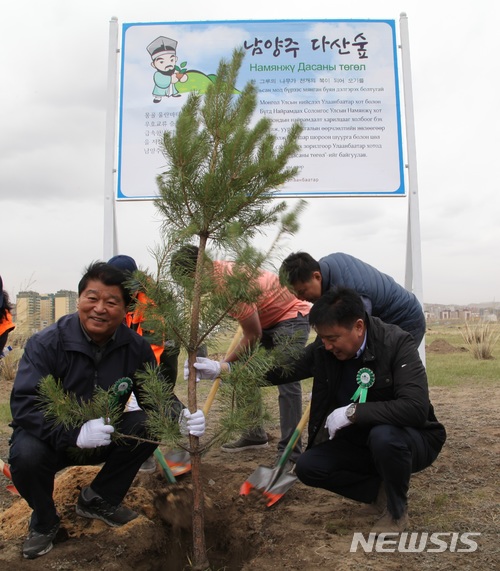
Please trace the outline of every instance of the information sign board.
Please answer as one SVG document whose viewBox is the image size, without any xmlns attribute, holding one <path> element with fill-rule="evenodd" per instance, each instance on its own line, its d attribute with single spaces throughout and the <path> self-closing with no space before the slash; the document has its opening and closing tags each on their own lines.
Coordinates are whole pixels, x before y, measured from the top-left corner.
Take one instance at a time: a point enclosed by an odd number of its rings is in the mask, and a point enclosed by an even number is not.
<svg viewBox="0 0 500 571">
<path fill-rule="evenodd" d="M 304 128 L 300 140 L 301 150 L 290 164 L 300 166 L 300 173 L 284 187 L 276 190 L 277 197 L 372 196 L 401 196 L 405 194 L 395 22 L 391 20 L 285 20 L 281 21 L 236 21 L 161 23 L 126 23 L 122 25 L 121 69 L 119 118 L 117 200 L 153 199 L 157 194 L 156 177 L 167 169 L 160 145 L 163 132 L 172 129 L 181 108 L 191 91 L 203 92 L 212 80 L 221 58 L 229 60 L 235 48 L 243 47 L 245 55 L 236 91 L 252 80 L 258 88 L 258 104 L 254 119 L 264 116 L 271 117 L 278 145 L 293 121 L 300 121 Z"/>
</svg>

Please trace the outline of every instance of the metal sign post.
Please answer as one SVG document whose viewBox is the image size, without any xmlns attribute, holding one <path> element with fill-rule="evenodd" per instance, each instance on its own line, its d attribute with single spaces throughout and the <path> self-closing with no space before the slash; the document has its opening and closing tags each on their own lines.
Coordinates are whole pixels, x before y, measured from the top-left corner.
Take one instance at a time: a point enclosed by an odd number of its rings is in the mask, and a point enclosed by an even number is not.
<svg viewBox="0 0 500 571">
<path fill-rule="evenodd" d="M 117 241 L 115 211 L 115 189 L 116 167 L 116 143 L 117 75 L 118 33 L 118 18 L 112 18 L 110 22 L 109 37 L 108 68 L 106 124 L 105 155 L 104 198 L 104 230 L 103 259 L 107 260 L 117 253 Z"/>
<path fill-rule="evenodd" d="M 413 292 L 423 307 L 423 290 L 419 209 L 416 148 L 411 68 L 409 43 L 408 19 L 406 13 L 401 13 L 400 18 L 401 48 L 402 59 L 403 81 L 407 152 L 408 186 L 408 212 L 405 281 L 405 288 Z M 420 355 L 425 366 L 425 336 L 419 348 Z"/>
</svg>

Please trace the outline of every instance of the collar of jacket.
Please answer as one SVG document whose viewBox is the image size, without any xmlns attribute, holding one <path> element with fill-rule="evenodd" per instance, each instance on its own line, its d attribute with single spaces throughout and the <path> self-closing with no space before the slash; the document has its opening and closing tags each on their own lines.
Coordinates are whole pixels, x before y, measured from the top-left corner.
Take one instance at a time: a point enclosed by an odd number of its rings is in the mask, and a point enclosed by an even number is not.
<svg viewBox="0 0 500 571">
<path fill-rule="evenodd" d="M 374 348 L 373 335 L 374 322 L 372 317 L 365 313 L 365 321 L 367 329 L 367 339 L 366 346 L 364 351 L 360 357 L 363 363 L 370 363 L 376 360 L 376 356 L 375 351 L 371 348 Z"/>
<path fill-rule="evenodd" d="M 92 356 L 92 352 L 90 344 L 85 335 L 80 323 L 78 313 L 74 313 L 63 317 L 56 323 L 60 331 L 64 346 L 64 350 L 70 350 L 77 351 Z M 114 334 L 115 338 L 112 344 L 106 347 L 106 353 L 114 349 L 130 342 L 131 331 L 125 324 L 120 324 Z"/>
</svg>

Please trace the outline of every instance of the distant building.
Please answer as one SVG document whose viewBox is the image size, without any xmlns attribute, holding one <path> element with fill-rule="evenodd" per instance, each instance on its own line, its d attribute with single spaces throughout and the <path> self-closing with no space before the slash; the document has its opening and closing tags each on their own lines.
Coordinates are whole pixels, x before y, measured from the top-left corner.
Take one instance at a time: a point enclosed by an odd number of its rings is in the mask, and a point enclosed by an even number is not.
<svg viewBox="0 0 500 571">
<path fill-rule="evenodd" d="M 26 335 L 31 335 L 40 330 L 40 296 L 38 292 L 30 291 L 18 292 L 16 304 L 16 333 Z"/>
<path fill-rule="evenodd" d="M 41 294 L 31 291 L 23 292 L 19 292 L 17 296 L 15 312 L 16 333 L 29 336 L 52 324 L 63 316 L 76 311 L 77 301 L 78 296 L 76 292 L 67 290 L 60 290 L 55 294 Z"/>
<path fill-rule="evenodd" d="M 463 309 L 461 314 L 463 318 L 463 320 L 467 321 L 471 320 L 473 316 L 473 312 L 469 309 Z"/>
<path fill-rule="evenodd" d="M 447 309 L 443 310 L 441 310 L 439 314 L 439 318 L 444 320 L 452 318 L 451 317 L 451 310 Z"/>
<path fill-rule="evenodd" d="M 60 317 L 75 312 L 77 307 L 77 293 L 73 291 L 65 290 L 59 290 L 55 295 L 55 315 L 54 317 L 56 322 Z"/>
<path fill-rule="evenodd" d="M 40 328 L 43 329 L 48 326 L 55 322 L 55 298 L 54 294 L 42 294 L 40 297 Z"/>
<path fill-rule="evenodd" d="M 495 302 L 473 305 L 461 306 L 438 304 L 424 304 L 424 309 L 425 317 L 427 322 L 446 321 L 446 322 L 487 320 L 490 321 L 500 320 L 500 304 Z"/>
</svg>

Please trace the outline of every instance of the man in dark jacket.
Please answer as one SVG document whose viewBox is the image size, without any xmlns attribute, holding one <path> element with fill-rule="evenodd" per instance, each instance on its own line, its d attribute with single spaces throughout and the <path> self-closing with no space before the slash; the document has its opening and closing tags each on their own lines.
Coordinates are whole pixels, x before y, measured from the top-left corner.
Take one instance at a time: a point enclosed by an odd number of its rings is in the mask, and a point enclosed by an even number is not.
<svg viewBox="0 0 500 571">
<path fill-rule="evenodd" d="M 369 510 L 380 517 L 372 529 L 373 533 L 402 532 L 408 525 L 407 496 L 411 474 L 427 467 L 437 458 L 446 438 L 445 428 L 436 419 L 429 397 L 426 373 L 412 337 L 397 326 L 385 323 L 367 315 L 360 296 L 353 290 L 346 288 L 333 288 L 316 301 L 309 315 L 310 324 L 318 333 L 317 339 L 307 347 L 289 372 L 275 371 L 269 374 L 269 380 L 276 384 L 296 381 L 313 376 L 313 382 L 308 449 L 297 459 L 296 475 L 306 485 L 323 488 L 355 500 L 369 504 Z M 205 377 L 203 368 L 196 364 L 201 376 Z"/>
<path fill-rule="evenodd" d="M 414 294 L 402 287 L 391 277 L 359 259 L 344 253 L 334 253 L 324 257 L 317 261 L 309 253 L 299 252 L 291 254 L 283 261 L 279 272 L 282 283 L 290 288 L 298 298 L 314 302 L 324 293 L 334 286 L 344 286 L 355 290 L 361 296 L 367 312 L 387 323 L 395 324 L 411 334 L 418 347 L 425 333 L 425 318 L 421 304 Z"/>
<path fill-rule="evenodd" d="M 40 407 L 39 382 L 49 375 L 62 384 L 65 392 L 74 394 L 80 401 L 91 401 L 96 387 L 106 390 L 127 378 L 132 382 L 132 390 L 140 402 L 136 373 L 147 364 L 154 366 L 156 361 L 149 343 L 123 323 L 131 298 L 123 283 L 127 278 L 123 272 L 108 264 L 97 262 L 89 267 L 78 285 L 78 312 L 61 318 L 58 322 L 29 338 L 14 382 L 11 398 L 12 425 L 13 429 L 9 458 L 13 483 L 32 509 L 29 534 L 23 545 L 23 557 L 31 559 L 49 552 L 61 522 L 52 496 L 55 474 L 69 465 L 105 463 L 90 485 L 81 490 L 76 507 L 77 515 L 99 519 L 112 526 L 120 526 L 134 519 L 139 514 L 121 504 L 141 465 L 154 451 L 156 444 L 129 439 L 112 440 L 111 435 L 115 429 L 105 418 L 92 419 L 73 429 L 48 420 Z M 122 414 L 118 429 L 122 435 L 147 436 L 145 430 L 146 414 L 143 409 Z M 187 418 L 187 432 L 200 436 L 204 429 L 204 418 L 201 410 L 191 415 L 177 400 L 170 414 Z M 84 461 L 75 458 L 75 449 L 90 449 Z M 121 391 L 120 402 L 124 406 L 129 396 L 128 391 Z"/>
</svg>

